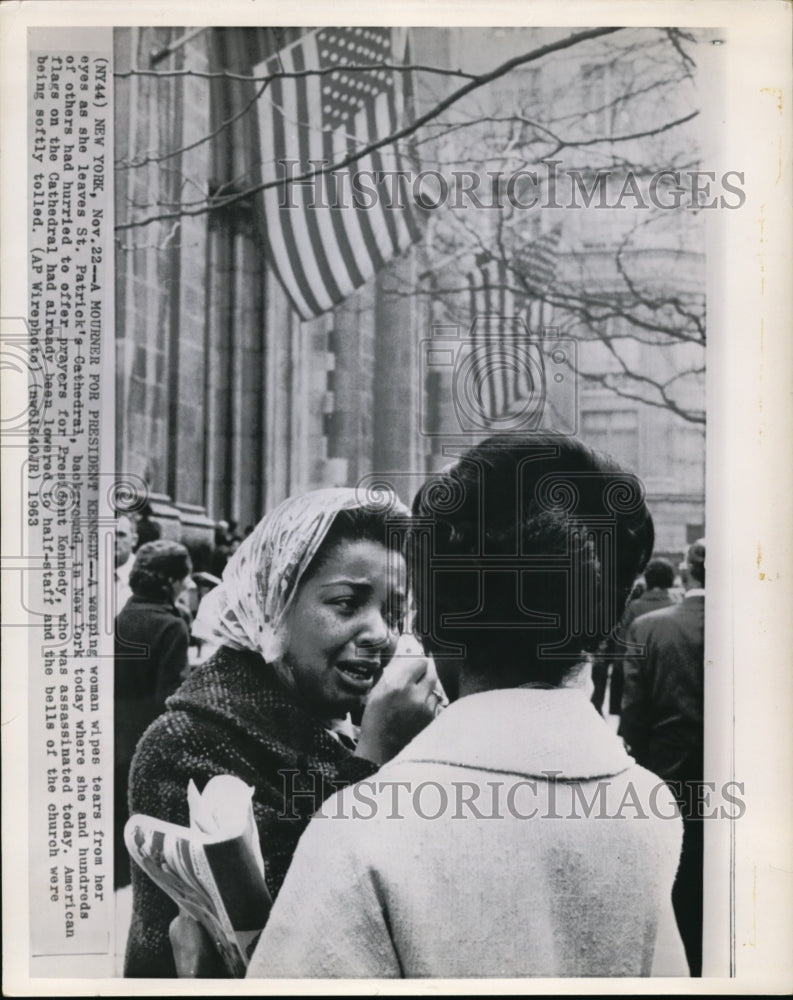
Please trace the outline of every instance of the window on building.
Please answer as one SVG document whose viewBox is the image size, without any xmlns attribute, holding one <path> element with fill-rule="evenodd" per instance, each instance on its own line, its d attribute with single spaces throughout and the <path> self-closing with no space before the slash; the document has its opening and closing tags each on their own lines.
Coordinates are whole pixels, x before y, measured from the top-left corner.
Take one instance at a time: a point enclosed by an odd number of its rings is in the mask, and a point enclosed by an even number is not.
<svg viewBox="0 0 793 1000">
<path fill-rule="evenodd" d="M 613 71 L 611 66 L 607 64 L 584 64 L 581 69 L 587 95 L 587 105 L 585 111 L 585 121 L 592 133 L 607 136 L 612 134 L 614 119 L 612 75 Z"/>
<path fill-rule="evenodd" d="M 423 402 L 424 410 L 423 430 L 433 438 L 432 445 L 436 445 L 435 436 L 441 432 L 441 372 L 431 371 L 426 374 L 424 381 L 424 398 Z"/>
<path fill-rule="evenodd" d="M 636 471 L 639 466 L 639 436 L 638 415 L 635 409 L 604 409 L 582 413 L 582 437 L 585 442 L 595 448 L 611 454 L 622 464 L 626 465 L 629 470 Z"/>
<path fill-rule="evenodd" d="M 579 346 L 582 369 L 597 374 L 621 375 L 626 368 L 634 372 L 642 370 L 641 350 L 642 346 L 641 341 L 633 335 L 630 326 L 620 317 L 611 317 L 597 324 L 596 333 L 593 327 L 588 336 L 579 338 Z"/>
<path fill-rule="evenodd" d="M 686 526 L 686 544 L 690 545 L 697 541 L 701 538 L 705 536 L 705 527 L 704 523 L 698 523 L 694 524 L 688 523 Z"/>
</svg>

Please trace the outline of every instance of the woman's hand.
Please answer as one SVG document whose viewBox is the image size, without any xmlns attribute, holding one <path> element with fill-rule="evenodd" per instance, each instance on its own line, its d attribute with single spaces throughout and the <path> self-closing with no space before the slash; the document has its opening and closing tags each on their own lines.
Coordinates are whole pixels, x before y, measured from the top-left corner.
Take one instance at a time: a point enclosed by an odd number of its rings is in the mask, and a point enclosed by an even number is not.
<svg viewBox="0 0 793 1000">
<path fill-rule="evenodd" d="M 439 704 L 446 702 L 432 661 L 422 657 L 396 657 L 385 669 L 381 678 L 369 695 L 361 723 L 359 740 L 355 755 L 382 765 L 394 756 L 436 716 Z"/>
<path fill-rule="evenodd" d="M 196 920 L 181 912 L 169 925 L 169 935 L 175 962 L 177 977 L 182 978 L 214 978 L 226 976 L 222 960 L 205 929 Z"/>
</svg>

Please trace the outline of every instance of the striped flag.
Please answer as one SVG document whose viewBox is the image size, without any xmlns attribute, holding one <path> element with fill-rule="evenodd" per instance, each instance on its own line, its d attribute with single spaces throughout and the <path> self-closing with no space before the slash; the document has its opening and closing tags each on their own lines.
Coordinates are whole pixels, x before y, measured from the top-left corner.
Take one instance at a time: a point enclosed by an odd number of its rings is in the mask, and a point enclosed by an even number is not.
<svg viewBox="0 0 793 1000">
<path fill-rule="evenodd" d="M 547 232 L 530 241 L 526 240 L 517 248 L 512 263 L 512 268 L 521 279 L 528 293 L 543 294 L 553 282 L 555 277 L 562 232 L 561 224 L 558 224 Z"/>
<path fill-rule="evenodd" d="M 409 73 L 379 67 L 384 63 L 405 63 L 408 33 L 402 28 L 343 27 L 315 29 L 256 68 L 257 75 L 322 70 L 326 73 L 273 79 L 258 102 L 263 182 L 294 178 L 337 162 L 401 126 Z M 334 307 L 420 236 L 409 184 L 397 172 L 405 169 L 405 162 L 392 143 L 333 173 L 314 176 L 309 181 L 276 185 L 264 191 L 265 222 L 270 261 L 301 319 L 311 319 Z M 355 65 L 376 65 L 380 68 L 359 71 Z"/>
<path fill-rule="evenodd" d="M 519 415 L 522 428 L 529 428 L 542 419 L 546 401 L 545 357 L 535 338 L 543 336 L 545 313 L 544 303 L 535 296 L 547 290 L 555 276 L 557 254 L 562 228 L 558 226 L 516 252 L 510 267 L 486 254 L 477 256 L 477 269 L 468 274 L 469 308 L 471 323 L 471 351 L 467 384 L 460 384 L 469 404 L 489 427 L 507 429 Z M 527 291 L 519 289 L 522 282 Z"/>
<path fill-rule="evenodd" d="M 510 285 L 510 276 L 502 260 L 487 259 L 481 255 L 477 259 L 477 269 L 468 274 L 469 298 L 469 309 L 471 321 L 471 345 L 469 401 L 486 422 L 494 421 L 507 410 L 512 399 L 523 389 L 510 347 L 515 340 L 516 310 L 514 293 Z"/>
</svg>

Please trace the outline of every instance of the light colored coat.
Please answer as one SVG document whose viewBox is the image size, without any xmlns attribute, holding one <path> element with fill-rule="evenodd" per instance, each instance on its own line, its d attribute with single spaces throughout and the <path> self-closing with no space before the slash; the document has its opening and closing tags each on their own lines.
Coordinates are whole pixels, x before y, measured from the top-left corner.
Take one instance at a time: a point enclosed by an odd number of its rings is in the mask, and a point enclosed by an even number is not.
<svg viewBox="0 0 793 1000">
<path fill-rule="evenodd" d="M 686 974 L 685 960 L 671 917 L 670 895 L 680 852 L 681 824 L 669 788 L 627 756 L 622 744 L 579 690 L 518 688 L 470 695 L 454 703 L 376 775 L 329 798 L 303 835 L 249 969 L 248 977 L 427 977 L 624 976 L 652 974 L 659 923 L 665 921 L 672 952 L 666 974 Z"/>
</svg>

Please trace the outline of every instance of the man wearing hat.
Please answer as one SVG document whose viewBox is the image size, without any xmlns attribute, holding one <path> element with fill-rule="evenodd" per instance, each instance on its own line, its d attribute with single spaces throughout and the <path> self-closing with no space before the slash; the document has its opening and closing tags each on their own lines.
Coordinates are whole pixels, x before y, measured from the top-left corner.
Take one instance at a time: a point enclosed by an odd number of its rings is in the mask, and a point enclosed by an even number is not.
<svg viewBox="0 0 793 1000">
<path fill-rule="evenodd" d="M 671 784 L 684 818 L 684 840 L 680 866 L 673 892 L 673 901 L 692 976 L 701 976 L 702 946 L 702 869 L 703 847 L 701 813 L 698 809 L 698 797 L 703 779 L 704 603 L 705 595 L 705 539 L 700 539 L 688 548 L 683 575 L 685 594 L 683 602 L 641 616 L 631 623 L 626 639 L 641 646 L 643 652 L 625 661 L 624 688 L 619 732 L 637 762 Z"/>
</svg>

